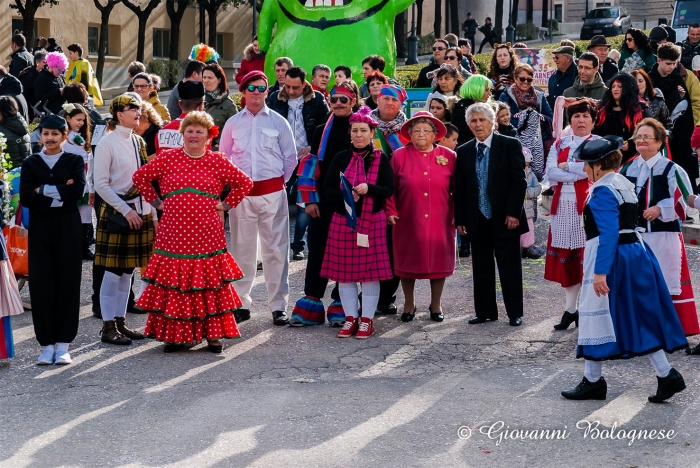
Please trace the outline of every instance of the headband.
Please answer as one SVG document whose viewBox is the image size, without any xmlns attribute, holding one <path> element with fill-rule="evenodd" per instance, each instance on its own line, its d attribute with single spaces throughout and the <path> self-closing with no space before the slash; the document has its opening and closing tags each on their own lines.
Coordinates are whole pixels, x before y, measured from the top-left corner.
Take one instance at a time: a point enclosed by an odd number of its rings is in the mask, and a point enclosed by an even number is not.
<svg viewBox="0 0 700 468">
<path fill-rule="evenodd" d="M 343 94 L 351 98 L 351 99 L 355 99 L 356 97 L 354 93 L 350 90 L 346 88 L 343 86 L 334 86 L 329 95 L 330 96 L 334 95 L 335 94 Z"/>
<path fill-rule="evenodd" d="M 406 101 L 407 97 L 406 91 L 398 85 L 386 84 L 382 86 L 380 91 L 379 96 L 385 96 L 392 97 L 398 99 L 402 103 Z"/>
</svg>

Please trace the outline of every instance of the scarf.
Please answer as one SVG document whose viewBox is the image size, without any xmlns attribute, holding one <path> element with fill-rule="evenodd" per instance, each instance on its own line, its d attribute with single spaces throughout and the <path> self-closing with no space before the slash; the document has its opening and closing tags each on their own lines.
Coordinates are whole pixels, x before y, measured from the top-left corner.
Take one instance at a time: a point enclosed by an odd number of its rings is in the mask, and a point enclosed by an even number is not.
<svg viewBox="0 0 700 468">
<path fill-rule="evenodd" d="M 379 110 L 375 109 L 370 115 L 378 122 L 378 129 L 381 133 L 381 135 L 389 146 L 392 151 L 404 146 L 399 137 L 399 133 L 402 126 L 406 119 L 405 115 L 401 110 L 393 120 L 385 122 L 379 119 Z M 391 153 L 383 148 L 386 154 Z"/>
<path fill-rule="evenodd" d="M 530 87 L 526 93 L 523 93 L 516 85 L 512 85 L 510 89 L 514 96 L 516 100 L 519 109 L 524 110 L 524 109 L 533 108 L 538 109 L 538 99 L 534 87 Z"/>
<path fill-rule="evenodd" d="M 327 121 L 323 130 L 318 151 L 318 155 L 308 154 L 301 158 L 297 171 L 297 205 L 301 206 L 302 208 L 311 203 L 319 203 L 318 184 L 318 179 L 320 175 L 320 162 L 324 160 L 330 134 L 334 120 L 334 114 L 332 113 Z"/>
</svg>

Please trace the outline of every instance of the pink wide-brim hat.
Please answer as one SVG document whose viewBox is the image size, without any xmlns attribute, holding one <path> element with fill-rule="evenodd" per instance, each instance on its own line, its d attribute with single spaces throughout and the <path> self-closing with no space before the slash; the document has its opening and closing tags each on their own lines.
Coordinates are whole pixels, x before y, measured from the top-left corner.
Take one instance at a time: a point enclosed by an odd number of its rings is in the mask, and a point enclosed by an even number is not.
<svg viewBox="0 0 700 468">
<path fill-rule="evenodd" d="M 412 117 L 404 122 L 400 130 L 400 136 L 407 141 L 411 141 L 410 135 L 408 132 L 409 126 L 411 122 L 421 118 L 429 119 L 437 128 L 437 132 L 435 141 L 438 141 L 445 137 L 447 131 L 445 125 L 439 120 L 433 116 L 430 112 L 426 111 L 420 111 L 415 113 Z"/>
</svg>

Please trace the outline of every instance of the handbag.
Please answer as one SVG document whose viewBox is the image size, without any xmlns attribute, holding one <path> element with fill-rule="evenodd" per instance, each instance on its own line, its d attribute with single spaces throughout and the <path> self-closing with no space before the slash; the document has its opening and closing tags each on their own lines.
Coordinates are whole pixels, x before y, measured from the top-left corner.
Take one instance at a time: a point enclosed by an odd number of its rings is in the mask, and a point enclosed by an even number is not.
<svg viewBox="0 0 700 468">
<path fill-rule="evenodd" d="M 123 215 L 119 213 L 111 213 L 106 215 L 107 224 L 106 229 L 107 233 L 112 234 L 120 234 L 129 232 L 131 229 L 129 223 Z"/>
<path fill-rule="evenodd" d="M 28 231 L 20 226 L 12 226 L 8 228 L 7 243 L 7 249 L 10 262 L 13 270 L 16 275 L 23 276 L 28 276 L 29 271 L 28 256 Z"/>
</svg>

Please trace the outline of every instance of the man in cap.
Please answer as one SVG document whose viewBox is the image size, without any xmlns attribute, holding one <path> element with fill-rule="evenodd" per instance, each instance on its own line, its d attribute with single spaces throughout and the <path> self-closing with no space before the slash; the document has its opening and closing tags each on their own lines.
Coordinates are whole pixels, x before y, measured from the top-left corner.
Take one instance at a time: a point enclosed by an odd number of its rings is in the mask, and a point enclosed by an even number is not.
<svg viewBox="0 0 700 468">
<path fill-rule="evenodd" d="M 286 310 L 289 298 L 289 218 L 285 184 L 291 177 L 297 162 L 297 151 L 291 127 L 285 118 L 268 108 L 265 102 L 269 82 L 263 72 L 254 69 L 241 79 L 239 88 L 246 102 L 244 109 L 227 121 L 221 134 L 220 148 L 235 165 L 252 178 L 254 185 L 252 190 L 237 207 L 230 210 L 231 252 L 244 274 L 244 278 L 233 284 L 242 301 L 242 308 L 235 312 L 236 322 L 241 322 L 250 318 L 251 294 L 257 265 L 256 258 L 256 238 L 260 237 L 263 268 L 268 295 L 268 303 L 275 325 L 286 325 L 288 321 Z"/>
<path fill-rule="evenodd" d="M 610 44 L 608 44 L 605 37 L 601 35 L 597 35 L 592 38 L 588 47 L 588 51 L 594 54 L 598 57 L 599 65 L 599 70 L 598 72 L 604 83 L 607 83 L 609 79 L 610 79 L 617 74 L 619 70 L 617 65 L 614 60 L 613 60 L 608 57 L 608 53 L 610 49 Z"/>
<path fill-rule="evenodd" d="M 553 51 L 553 55 L 554 61 L 557 67 L 557 71 L 550 76 L 548 83 L 549 94 L 547 98 L 549 104 L 553 108 L 557 97 L 563 95 L 565 90 L 573 86 L 577 73 L 577 67 L 574 58 L 575 49 L 572 42 L 567 40 L 562 40 L 559 47 Z"/>
<path fill-rule="evenodd" d="M 205 89 L 202 81 L 181 81 L 177 86 L 179 96 L 178 105 L 181 111 L 178 118 L 175 119 L 162 128 L 159 132 L 155 143 L 157 153 L 162 149 L 175 148 L 179 148 L 183 146 L 183 136 L 179 131 L 181 121 L 190 111 L 203 110 L 205 99 Z"/>
<path fill-rule="evenodd" d="M 168 109 L 170 116 L 175 116 L 180 114 L 181 110 L 178 105 L 179 100 L 181 99 L 179 95 L 178 88 L 179 84 L 192 81 L 195 82 L 202 82 L 203 76 L 203 72 L 205 65 L 203 62 L 196 60 L 191 60 L 186 66 L 183 79 L 178 84 L 171 92 L 166 106 Z"/>
</svg>

